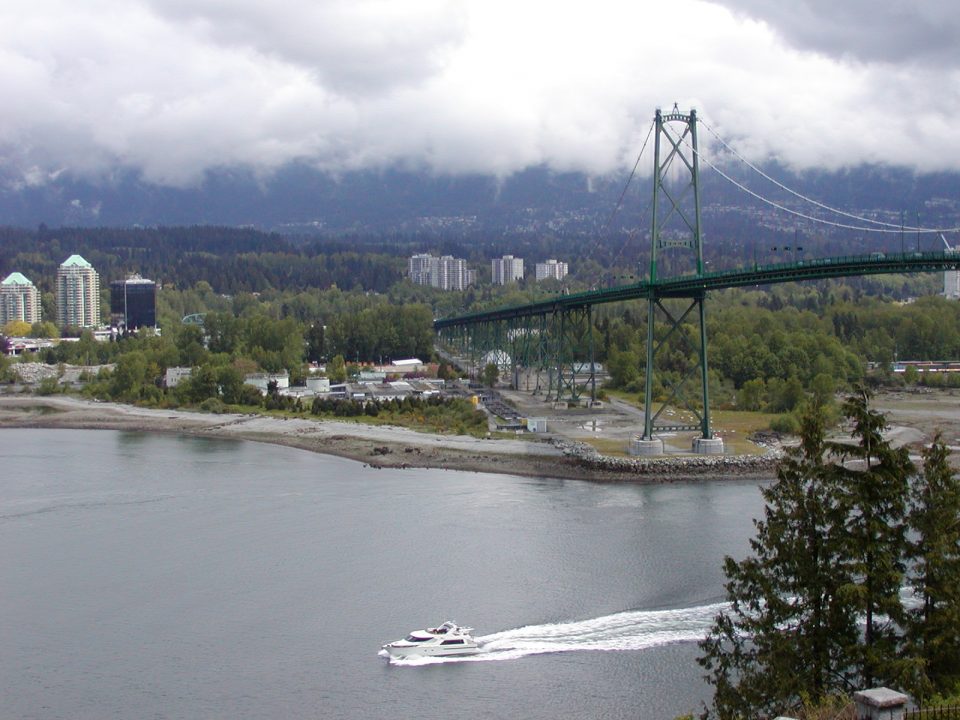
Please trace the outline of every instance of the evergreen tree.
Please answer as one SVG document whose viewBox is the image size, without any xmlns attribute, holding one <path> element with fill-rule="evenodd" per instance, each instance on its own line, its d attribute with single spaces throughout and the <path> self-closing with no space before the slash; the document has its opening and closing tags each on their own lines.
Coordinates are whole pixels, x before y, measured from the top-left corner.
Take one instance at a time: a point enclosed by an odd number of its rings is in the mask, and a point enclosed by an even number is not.
<svg viewBox="0 0 960 720">
<path fill-rule="evenodd" d="M 333 357 L 327 365 L 326 370 L 327 375 L 331 383 L 342 383 L 346 381 L 347 376 L 345 360 L 343 356 L 338 354 Z"/>
<path fill-rule="evenodd" d="M 894 449 L 882 436 L 886 419 L 869 407 L 869 394 L 860 388 L 843 404 L 853 442 L 824 442 L 823 407 L 814 404 L 802 417 L 801 446 L 788 452 L 778 471 L 777 483 L 763 490 L 766 506 L 763 520 L 756 521 L 757 535 L 750 543 L 754 555 L 740 562 L 724 560 L 730 608 L 719 614 L 701 649 L 700 663 L 708 672 L 706 679 L 715 687 L 713 710 L 722 719 L 776 715 L 810 702 L 819 703 L 831 695 L 881 683 L 908 688 L 918 662 L 902 649 L 906 616 L 900 596 L 908 553 L 906 530 L 908 478 L 915 471 L 905 449 Z M 924 547 L 932 552 L 930 565 L 918 563 L 917 568 L 949 567 L 951 574 L 923 576 L 941 593 L 930 609 L 943 609 L 941 632 L 951 639 L 945 643 L 933 642 L 931 636 L 918 636 L 915 645 L 928 647 L 944 679 L 956 678 L 958 659 L 956 600 L 957 566 L 957 513 L 932 518 L 918 508 L 914 521 L 919 537 L 947 534 L 953 556 L 943 546 L 937 555 L 931 542 Z M 950 474 L 931 454 L 929 476 L 940 487 L 949 487 L 944 478 Z M 944 497 L 925 501 L 947 504 L 952 489 Z M 931 524 L 927 536 L 918 528 L 921 523 Z"/>
<path fill-rule="evenodd" d="M 930 447 L 923 452 L 923 472 L 916 480 L 911 490 L 909 523 L 914 539 L 910 547 L 914 562 L 909 578 L 920 606 L 910 612 L 908 623 L 909 654 L 916 658 L 917 664 L 910 690 L 919 699 L 934 693 L 947 694 L 954 692 L 960 683 L 960 481 L 953 473 L 948 463 L 949 452 L 938 433 Z"/>
<path fill-rule="evenodd" d="M 757 536 L 750 542 L 754 555 L 740 562 L 725 558 L 726 589 L 730 607 L 718 615 L 708 636 L 700 645 L 703 654 L 698 660 L 708 672 L 706 678 L 715 688 L 714 709 L 719 718 L 774 716 L 799 706 L 808 699 L 819 700 L 835 692 L 849 690 L 856 680 L 852 675 L 859 631 L 855 611 L 843 594 L 851 579 L 842 572 L 843 517 L 834 475 L 824 466 L 824 429 L 819 405 L 810 407 L 802 416 L 801 446 L 790 450 L 778 469 L 778 482 L 762 490 L 766 504 L 764 519 L 755 521 Z"/>
<path fill-rule="evenodd" d="M 881 436 L 887 425 L 884 416 L 869 407 L 870 395 L 866 389 L 860 387 L 844 402 L 843 413 L 852 424 L 851 437 L 856 443 L 828 443 L 828 449 L 837 460 L 832 469 L 840 495 L 841 510 L 845 518 L 843 568 L 836 568 L 852 578 L 845 589 L 850 601 L 866 621 L 858 663 L 863 687 L 871 687 L 878 681 L 902 686 L 906 669 L 904 660 L 898 659 L 900 635 L 904 614 L 900 593 L 904 578 L 904 560 L 906 553 L 906 500 L 908 493 L 908 479 L 915 472 L 906 448 L 894 448 Z"/>
</svg>

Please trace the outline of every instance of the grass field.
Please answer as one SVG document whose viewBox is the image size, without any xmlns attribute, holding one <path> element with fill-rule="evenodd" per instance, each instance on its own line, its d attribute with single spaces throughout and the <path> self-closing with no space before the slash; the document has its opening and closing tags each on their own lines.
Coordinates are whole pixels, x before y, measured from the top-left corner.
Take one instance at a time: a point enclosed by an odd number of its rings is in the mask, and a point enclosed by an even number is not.
<svg viewBox="0 0 960 720">
<path fill-rule="evenodd" d="M 713 412 L 711 416 L 713 430 L 723 437 L 728 452 L 740 454 L 762 454 L 764 450 L 748 440 L 749 436 L 757 431 L 769 429 L 770 423 L 777 415 L 767 413 L 740 411 L 717 410 Z"/>
<path fill-rule="evenodd" d="M 755 432 L 769 429 L 771 421 L 778 416 L 769 413 L 725 410 L 715 410 L 710 414 L 713 431 L 723 437 L 728 452 L 739 454 L 759 454 L 765 451 L 748 440 L 749 436 Z M 697 417 L 688 411 L 671 408 L 666 408 L 660 418 L 660 422 L 677 422 L 698 424 Z M 618 390 L 606 390 L 609 396 L 628 403 L 636 407 L 641 407 L 637 393 L 631 393 Z M 617 441 L 591 440 L 589 443 L 605 454 L 626 454 L 626 448 L 620 448 L 619 452 L 608 452 L 599 445 L 617 446 Z"/>
</svg>

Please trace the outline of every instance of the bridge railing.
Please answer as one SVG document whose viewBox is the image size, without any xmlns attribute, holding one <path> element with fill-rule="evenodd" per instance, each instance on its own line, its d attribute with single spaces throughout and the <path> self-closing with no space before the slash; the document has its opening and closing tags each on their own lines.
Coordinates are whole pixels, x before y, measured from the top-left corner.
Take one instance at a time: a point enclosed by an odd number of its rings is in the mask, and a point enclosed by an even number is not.
<svg viewBox="0 0 960 720">
<path fill-rule="evenodd" d="M 662 280 L 663 285 L 673 280 L 688 279 L 721 279 L 753 272 L 768 272 L 787 271 L 803 267 L 831 267 L 839 265 L 881 265 L 902 263 L 909 264 L 926 261 L 941 261 L 954 258 L 960 263 L 960 251 L 945 251 L 923 252 L 890 253 L 877 252 L 873 253 L 820 258 L 800 259 L 785 262 L 766 264 L 755 263 L 751 266 L 734 268 L 704 273 L 698 276 L 692 275 L 683 276 Z"/>
</svg>

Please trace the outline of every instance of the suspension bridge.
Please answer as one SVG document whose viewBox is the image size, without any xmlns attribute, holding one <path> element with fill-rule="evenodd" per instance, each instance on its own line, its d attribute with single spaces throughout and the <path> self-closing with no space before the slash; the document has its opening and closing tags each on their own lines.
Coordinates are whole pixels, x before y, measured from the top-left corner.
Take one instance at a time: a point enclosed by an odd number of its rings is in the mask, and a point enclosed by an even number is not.
<svg viewBox="0 0 960 720">
<path fill-rule="evenodd" d="M 597 365 L 595 361 L 593 306 L 635 300 L 647 302 L 646 353 L 644 368 L 644 427 L 630 446 L 631 454 L 655 455 L 663 453 L 662 433 L 688 431 L 696 433 L 691 450 L 703 454 L 723 453 L 723 442 L 712 431 L 708 382 L 708 347 L 704 304 L 710 290 L 867 275 L 954 271 L 960 270 L 960 253 L 945 242 L 943 251 L 877 252 L 861 255 L 797 259 L 786 263 L 759 264 L 719 271 L 705 271 L 701 226 L 700 185 L 700 155 L 697 112 L 682 113 L 675 108 L 667 114 L 657 110 L 647 140 L 654 138 L 653 185 L 648 276 L 646 280 L 435 320 L 434 325 L 438 347 L 454 357 L 464 358 L 476 371 L 484 358 L 497 358 L 510 363 L 511 385 L 519 390 L 521 374 L 534 374 L 534 392 L 543 392 L 548 400 L 562 402 L 596 402 Z M 886 233 L 945 233 L 959 230 L 910 227 L 855 216 L 794 192 L 753 166 L 716 135 L 721 144 L 764 177 L 800 199 L 845 218 L 840 221 L 827 220 L 766 200 L 705 160 L 709 167 L 744 191 L 786 213 L 841 228 Z M 655 404 L 653 395 L 657 358 L 671 340 L 696 358 L 676 382 L 664 384 L 665 397 Z M 659 422 L 665 409 L 680 405 L 696 421 L 685 424 Z M 694 394 L 683 391 L 691 379 L 699 386 Z M 659 262 L 666 253 L 672 254 L 668 263 Z"/>
</svg>

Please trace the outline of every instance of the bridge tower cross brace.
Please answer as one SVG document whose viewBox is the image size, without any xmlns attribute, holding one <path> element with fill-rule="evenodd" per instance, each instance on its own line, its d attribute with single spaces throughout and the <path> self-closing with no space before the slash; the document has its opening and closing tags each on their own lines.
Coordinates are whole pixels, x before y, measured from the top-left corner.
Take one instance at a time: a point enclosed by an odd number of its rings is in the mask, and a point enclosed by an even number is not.
<svg viewBox="0 0 960 720">
<path fill-rule="evenodd" d="M 693 429 L 701 431 L 701 440 L 713 441 L 709 403 L 706 326 L 703 290 L 678 296 L 661 294 L 658 290 L 658 250 L 674 249 L 693 251 L 693 271 L 698 278 L 703 274 L 704 266 L 702 245 L 698 147 L 696 110 L 692 110 L 686 115 L 675 107 L 665 115 L 657 108 L 655 116 L 655 142 L 651 223 L 651 240 L 644 401 L 644 441 L 654 441 L 654 424 L 669 402 L 676 397 L 690 374 L 699 370 L 701 407 L 687 407 L 698 419 L 698 425 L 689 428 L 677 426 L 670 429 Z M 688 316 L 694 315 L 699 326 L 698 368 L 694 368 L 673 387 L 670 399 L 654 413 L 653 388 L 657 352 L 666 340 L 657 345 L 655 330 L 658 308 L 669 324 L 668 338 L 675 334 Z M 677 320 L 664 306 L 662 300 L 668 297 L 682 297 L 690 300 L 690 304 Z M 673 168 L 678 170 L 672 174 L 690 177 L 687 184 L 666 182 Z"/>
</svg>

